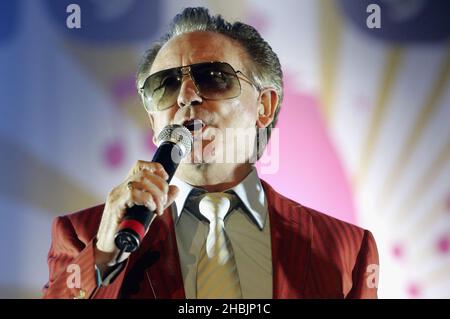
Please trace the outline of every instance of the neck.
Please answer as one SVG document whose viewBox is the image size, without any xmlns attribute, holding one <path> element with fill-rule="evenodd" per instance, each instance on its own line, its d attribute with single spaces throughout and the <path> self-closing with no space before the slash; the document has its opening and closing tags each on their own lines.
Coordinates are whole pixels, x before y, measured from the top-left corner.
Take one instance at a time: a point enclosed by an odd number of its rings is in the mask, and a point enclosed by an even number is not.
<svg viewBox="0 0 450 319">
<path fill-rule="evenodd" d="M 187 183 L 196 187 L 202 188 L 209 192 L 221 192 L 233 187 L 240 183 L 251 171 L 253 167 L 252 165 L 247 163 L 243 164 L 225 164 L 181 164 L 176 173 L 176 176 Z"/>
</svg>

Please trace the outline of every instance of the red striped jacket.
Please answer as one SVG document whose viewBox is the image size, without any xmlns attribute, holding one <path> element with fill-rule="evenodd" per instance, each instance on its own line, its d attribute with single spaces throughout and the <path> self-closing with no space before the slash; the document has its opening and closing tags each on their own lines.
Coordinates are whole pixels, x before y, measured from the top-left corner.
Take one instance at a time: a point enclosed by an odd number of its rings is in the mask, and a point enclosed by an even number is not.
<svg viewBox="0 0 450 319">
<path fill-rule="evenodd" d="M 273 272 L 273 298 L 377 298 L 378 256 L 375 240 L 370 232 L 303 206 L 275 192 L 269 184 L 262 182 L 268 201 L 271 226 L 271 240 Z M 49 279 L 43 290 L 43 298 L 185 298 L 183 283 L 173 222 L 171 214 L 166 212 L 152 223 L 151 228 L 138 250 L 131 255 L 123 269 L 108 286 L 97 287 L 95 274 L 93 241 L 98 229 L 104 204 L 72 214 L 56 218 L 52 230 L 52 244 L 48 255 Z M 79 282 L 73 280 L 75 269 L 69 265 L 75 265 L 79 272 Z"/>
</svg>

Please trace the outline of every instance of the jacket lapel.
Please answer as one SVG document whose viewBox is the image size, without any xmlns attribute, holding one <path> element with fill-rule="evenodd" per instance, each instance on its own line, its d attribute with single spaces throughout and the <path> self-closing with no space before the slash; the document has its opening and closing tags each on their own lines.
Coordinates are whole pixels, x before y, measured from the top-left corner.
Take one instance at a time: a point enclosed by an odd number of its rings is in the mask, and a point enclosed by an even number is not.
<svg viewBox="0 0 450 319">
<path fill-rule="evenodd" d="M 162 216 L 157 216 L 151 225 L 149 231 L 139 249 L 135 253 L 131 255 L 125 280 L 126 286 L 122 286 L 122 296 L 126 298 L 145 298 L 184 299 L 185 295 L 175 234 L 174 225 L 170 208 L 168 208 Z"/>
<path fill-rule="evenodd" d="M 273 299 L 300 298 L 305 298 L 305 288 L 310 260 L 312 231 L 310 216 L 307 214 L 302 214 L 300 205 L 295 203 L 275 192 L 265 181 L 261 181 L 265 191 L 268 201 L 271 230 L 272 260 L 273 282 Z"/>
</svg>

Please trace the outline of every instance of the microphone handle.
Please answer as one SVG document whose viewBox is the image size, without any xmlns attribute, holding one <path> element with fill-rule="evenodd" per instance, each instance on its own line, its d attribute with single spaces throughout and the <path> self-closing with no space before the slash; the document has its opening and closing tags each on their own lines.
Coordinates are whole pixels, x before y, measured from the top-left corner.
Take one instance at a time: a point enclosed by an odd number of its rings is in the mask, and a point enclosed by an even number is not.
<svg viewBox="0 0 450 319">
<path fill-rule="evenodd" d="M 121 252 L 117 258 L 118 262 L 123 252 L 134 252 L 139 246 L 146 232 L 150 226 L 156 215 L 155 211 L 150 211 L 146 206 L 140 205 L 135 205 L 127 209 L 126 213 L 119 227 L 119 231 L 115 234 L 115 243 L 117 247 Z M 161 164 L 169 176 L 167 181 L 169 184 L 182 158 L 182 150 L 178 145 L 172 142 L 164 142 L 157 149 L 152 159 L 152 162 L 157 162 Z"/>
<path fill-rule="evenodd" d="M 152 162 L 156 162 L 161 164 L 169 176 L 166 183 L 170 183 L 170 182 L 182 158 L 182 153 L 180 147 L 176 144 L 172 142 L 163 142 L 157 149 L 152 159 Z"/>
</svg>

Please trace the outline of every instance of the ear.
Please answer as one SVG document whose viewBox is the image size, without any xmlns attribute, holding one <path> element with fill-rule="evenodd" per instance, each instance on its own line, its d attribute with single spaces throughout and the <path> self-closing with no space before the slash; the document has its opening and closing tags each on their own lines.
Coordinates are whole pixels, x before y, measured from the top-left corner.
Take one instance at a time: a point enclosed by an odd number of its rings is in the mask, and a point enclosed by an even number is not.
<svg viewBox="0 0 450 319">
<path fill-rule="evenodd" d="M 266 88 L 261 91 L 258 101 L 257 128 L 264 128 L 270 125 L 274 118 L 276 109 L 278 106 L 278 94 L 274 88 Z"/>
</svg>

